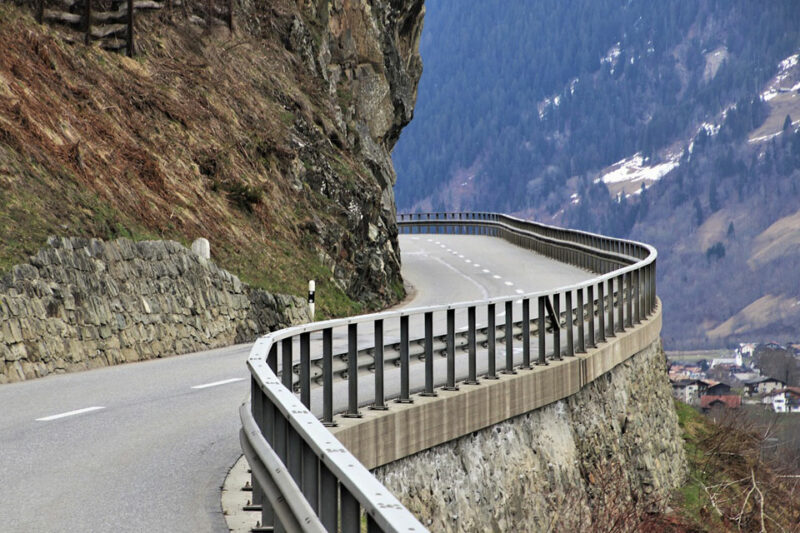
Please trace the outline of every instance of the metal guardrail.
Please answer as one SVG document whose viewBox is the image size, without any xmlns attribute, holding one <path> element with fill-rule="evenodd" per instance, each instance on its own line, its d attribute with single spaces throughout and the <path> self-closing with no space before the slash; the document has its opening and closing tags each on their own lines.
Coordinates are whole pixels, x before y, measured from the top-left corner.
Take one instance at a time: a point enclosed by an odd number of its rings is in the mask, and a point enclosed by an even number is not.
<svg viewBox="0 0 800 533">
<path fill-rule="evenodd" d="M 334 362 L 347 381 L 347 406 L 341 411 L 343 417 L 359 417 L 359 378 L 368 368 L 374 370 L 374 409 L 387 409 L 388 396 L 401 403 L 413 403 L 412 388 L 424 395 L 435 395 L 434 352 L 442 350 L 447 359 L 444 389 L 456 390 L 456 351 L 466 351 L 469 371 L 465 383 L 478 384 L 477 361 L 478 342 L 487 350 L 488 369 L 483 378 L 496 378 L 498 345 L 505 344 L 504 373 L 531 367 L 531 337 L 538 339 L 535 364 L 546 365 L 548 360 L 574 356 L 641 322 L 656 309 L 655 248 L 642 243 L 549 226 L 495 213 L 430 213 L 398 216 L 400 233 L 484 235 L 498 237 L 557 260 L 599 274 L 588 281 L 551 290 L 486 300 L 379 313 L 314 323 L 276 331 L 257 340 L 248 359 L 252 382 L 250 404 L 240 408 L 242 448 L 251 466 L 253 481 L 253 505 L 261 508 L 263 528 L 279 531 L 362 531 L 362 510 L 368 531 L 426 531 L 425 527 L 324 427 L 334 424 Z M 385 395 L 384 384 L 387 359 L 399 367 L 399 391 L 396 395 Z M 418 352 L 424 363 L 424 383 L 411 383 L 412 346 L 422 347 Z M 424 335 L 411 341 L 410 318 L 422 318 Z M 358 327 L 369 324 L 372 335 L 367 347 L 359 346 Z M 339 342 L 347 346 L 346 353 L 334 356 L 334 332 L 346 331 Z M 311 379 L 312 359 L 321 364 L 321 391 Z M 399 324 L 399 339 L 385 341 L 385 324 Z M 435 334 L 434 315 L 446 315 L 445 333 Z M 312 386 L 317 393 L 321 420 L 312 413 Z M 522 362 L 515 364 L 514 341 L 522 342 Z M 480 329 L 477 324 L 477 309 L 485 310 L 487 325 Z M 457 311 L 466 331 L 457 335 Z M 503 324 L 497 324 L 497 307 L 505 311 Z M 521 308 L 517 322 L 513 318 L 515 301 Z M 294 364 L 294 346 L 299 347 L 299 365 Z M 531 301 L 536 305 L 536 316 L 531 318 Z M 396 357 L 386 357 L 386 351 L 396 351 Z M 300 398 L 292 392 L 296 380 Z"/>
</svg>

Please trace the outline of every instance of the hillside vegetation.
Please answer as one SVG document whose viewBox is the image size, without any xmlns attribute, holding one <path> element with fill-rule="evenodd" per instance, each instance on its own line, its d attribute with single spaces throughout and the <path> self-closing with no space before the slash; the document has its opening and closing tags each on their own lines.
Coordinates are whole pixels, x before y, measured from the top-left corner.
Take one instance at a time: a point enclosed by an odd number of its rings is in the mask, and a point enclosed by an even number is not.
<svg viewBox="0 0 800 533">
<path fill-rule="evenodd" d="M 793 230 L 798 210 L 799 145 L 795 131 L 800 120 L 800 28 L 800 4 L 790 0 L 762 3 L 735 1 L 664 2 L 593 0 L 484 2 L 466 9 L 452 0 L 430 5 L 421 48 L 427 71 L 421 82 L 418 116 L 404 134 L 394 153 L 399 179 L 396 192 L 400 209 L 473 209 L 506 211 L 554 223 L 648 241 L 659 249 L 660 293 L 665 305 L 665 341 L 670 349 L 724 345 L 752 338 L 797 338 L 800 310 L 797 277 L 789 274 L 800 257 L 800 236 Z"/>
<path fill-rule="evenodd" d="M 137 56 L 132 59 L 91 46 L 66 44 L 58 29 L 34 23 L 30 9 L 0 3 L 0 243 L 0 273 L 39 250 L 49 235 L 175 239 L 186 244 L 201 236 L 210 239 L 213 259 L 251 284 L 276 292 L 304 294 L 307 279 L 317 279 L 318 308 L 326 316 L 382 306 L 402 296 L 393 206 L 385 201 L 394 176 L 387 156 L 402 126 L 409 120 L 420 66 L 415 41 L 422 13 L 417 5 L 382 6 L 389 24 L 402 25 L 402 31 L 390 26 L 386 40 L 362 31 L 349 46 L 339 44 L 329 25 L 350 33 L 356 19 L 367 17 L 361 6 L 330 8 L 281 0 L 240 4 L 235 14 L 235 29 L 182 15 L 169 20 L 161 13 L 137 16 Z M 402 89 L 391 87 L 395 99 L 374 106 L 384 114 L 382 128 L 373 126 L 359 106 L 372 103 L 359 94 L 359 83 L 350 73 L 366 52 L 379 59 L 384 54 L 404 57 L 402 65 L 392 72 L 377 70 L 370 81 L 374 85 L 389 76 L 405 81 Z M 407 109 L 395 109 L 394 103 L 404 100 Z"/>
</svg>

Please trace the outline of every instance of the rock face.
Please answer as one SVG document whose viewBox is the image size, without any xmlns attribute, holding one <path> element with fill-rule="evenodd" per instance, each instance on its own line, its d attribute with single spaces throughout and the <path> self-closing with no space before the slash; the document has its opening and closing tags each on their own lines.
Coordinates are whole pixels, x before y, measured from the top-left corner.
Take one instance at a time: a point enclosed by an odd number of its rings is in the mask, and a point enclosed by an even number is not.
<svg viewBox="0 0 800 533">
<path fill-rule="evenodd" d="M 357 165 L 371 175 L 371 184 L 348 186 L 348 178 L 314 149 L 313 128 L 296 127 L 303 136 L 312 137 L 307 147 L 301 149 L 292 171 L 300 186 L 304 183 L 347 209 L 347 221 L 341 226 L 314 228 L 323 244 L 322 261 L 333 270 L 336 282 L 352 297 L 373 307 L 391 302 L 395 296 L 387 288 L 401 285 L 400 266 L 393 187 L 396 177 L 390 155 L 402 129 L 412 119 L 422 65 L 418 49 L 424 14 L 423 0 L 312 0 L 298 4 L 299 14 L 291 17 L 287 48 L 300 57 L 310 75 L 318 77 L 331 99 L 336 132 L 330 134 L 333 144 L 344 148 L 358 160 Z"/>
<path fill-rule="evenodd" d="M 669 491 L 681 485 L 686 473 L 686 462 L 666 374 L 664 356 L 657 342 L 631 358 L 568 399 L 377 469 L 375 474 L 421 521 L 435 531 L 530 531 L 627 530 L 650 512 L 664 508 Z M 622 520 L 609 528 L 612 520 Z"/>
<path fill-rule="evenodd" d="M 50 373 L 78 370 L 184 353 L 249 341 L 261 333 L 309 320 L 306 302 L 299 298 L 272 294 L 246 286 L 236 277 L 174 241 L 147 241 L 135 243 L 127 239 L 105 242 L 96 239 L 62 238 L 52 237 L 44 248 L 26 264 L 18 265 L 0 283 L 0 383 L 43 376 Z"/>
</svg>

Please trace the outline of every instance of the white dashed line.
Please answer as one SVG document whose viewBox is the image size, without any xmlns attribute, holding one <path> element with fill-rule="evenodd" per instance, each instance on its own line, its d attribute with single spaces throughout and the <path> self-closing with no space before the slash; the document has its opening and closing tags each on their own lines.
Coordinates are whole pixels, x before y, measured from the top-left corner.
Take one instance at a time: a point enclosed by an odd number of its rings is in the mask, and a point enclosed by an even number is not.
<svg viewBox="0 0 800 533">
<path fill-rule="evenodd" d="M 480 268 L 481 265 L 477 263 L 474 263 L 474 265 L 476 268 Z"/>
<path fill-rule="evenodd" d="M 466 264 L 467 263 L 471 263 L 472 261 L 469 259 L 465 259 Z"/>
<path fill-rule="evenodd" d="M 493 278 L 496 279 L 502 279 L 502 276 L 498 275 L 494 274 L 496 275 L 493 275 Z"/>
<path fill-rule="evenodd" d="M 461 259 L 464 259 L 464 255 L 460 254 L 457 256 Z"/>
<path fill-rule="evenodd" d="M 520 289 L 516 289 L 515 293 L 516 292 L 518 294 L 524 294 L 524 291 Z"/>
<path fill-rule="evenodd" d="M 192 386 L 191 389 L 201 389 L 213 387 L 223 385 L 240 381 L 247 379 L 245 378 L 233 378 L 229 379 L 210 383 L 200 385 Z"/>
<path fill-rule="evenodd" d="M 427 242 L 433 242 L 433 240 L 431 239 L 427 239 Z"/>
<path fill-rule="evenodd" d="M 488 269 L 483 269 L 482 272 L 485 273 L 490 273 L 490 270 Z"/>
<path fill-rule="evenodd" d="M 513 282 L 507 281 L 505 283 L 506 286 L 513 286 L 514 284 Z"/>
<path fill-rule="evenodd" d="M 90 407 L 67 412 L 40 418 L 37 418 L 36 421 L 50 421 L 62 418 L 81 414 L 94 411 L 105 409 L 105 407 L 99 406 Z"/>
</svg>

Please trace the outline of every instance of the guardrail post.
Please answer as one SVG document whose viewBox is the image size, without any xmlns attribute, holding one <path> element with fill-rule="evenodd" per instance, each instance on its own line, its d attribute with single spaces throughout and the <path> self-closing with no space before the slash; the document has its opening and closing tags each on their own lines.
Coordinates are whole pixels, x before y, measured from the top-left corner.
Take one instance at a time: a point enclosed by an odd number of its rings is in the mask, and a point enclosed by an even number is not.
<svg viewBox="0 0 800 533">
<path fill-rule="evenodd" d="M 311 507 L 318 516 L 319 514 L 319 460 L 310 446 L 300 439 L 302 446 L 302 492 Z"/>
<path fill-rule="evenodd" d="M 320 491 L 321 497 L 319 518 L 326 530 L 330 532 L 336 532 L 338 525 L 338 508 L 339 504 L 338 499 L 338 483 L 335 476 L 325 464 L 324 462 L 320 462 Z"/>
<path fill-rule="evenodd" d="M 347 489 L 344 485 L 340 485 L 341 497 L 341 531 L 344 533 L 361 533 L 361 523 L 359 503 L 356 499 Z"/>
<path fill-rule="evenodd" d="M 531 367 L 530 362 L 530 300 L 526 298 L 522 300 L 522 341 L 523 353 L 522 368 L 527 369 Z"/>
<path fill-rule="evenodd" d="M 426 312 L 424 315 L 424 346 L 425 368 L 425 390 L 419 395 L 432 397 L 436 395 L 434 388 L 434 368 L 433 345 L 433 312 Z"/>
<path fill-rule="evenodd" d="M 464 384 L 478 384 L 477 375 L 476 348 L 476 310 L 475 306 L 470 306 L 468 309 L 468 377 Z"/>
<path fill-rule="evenodd" d="M 553 359 L 562 360 L 560 342 L 561 332 L 560 327 L 554 327 L 553 330 Z M 556 322 L 557 321 L 559 326 L 561 322 L 560 313 L 560 295 L 556 292 L 553 296 L 553 309 Z"/>
<path fill-rule="evenodd" d="M 302 487 L 302 439 L 295 429 L 287 422 L 286 428 L 287 432 L 287 446 L 288 462 L 285 463 L 289 472 L 299 487 Z"/>
<path fill-rule="evenodd" d="M 266 434 L 264 424 L 264 415 L 263 413 L 265 400 L 263 392 L 255 378 L 251 374 L 251 412 L 256 423 L 267 441 L 270 442 L 271 437 Z M 263 492 L 255 475 L 251 473 L 252 499 L 250 509 L 255 510 L 262 505 L 265 500 Z M 265 509 L 262 506 L 262 512 Z M 267 503 L 266 507 L 270 507 Z"/>
<path fill-rule="evenodd" d="M 510 300 L 505 302 L 505 341 L 506 363 L 504 373 L 509 374 L 515 374 L 513 358 L 513 301 Z"/>
<path fill-rule="evenodd" d="M 374 410 L 386 410 L 384 390 L 384 350 L 383 327 L 383 320 L 379 319 L 374 321 L 374 352 L 375 378 L 375 396 L 374 403 L 370 408 Z"/>
<path fill-rule="evenodd" d="M 487 305 L 487 341 L 488 363 L 488 373 L 486 377 L 488 379 L 499 379 L 496 373 L 496 310 L 494 302 Z"/>
<path fill-rule="evenodd" d="M 633 282 L 632 287 L 635 292 L 634 301 L 633 299 L 634 307 L 633 320 L 634 324 L 641 324 L 641 287 L 640 270 L 638 269 L 631 273 L 633 277 Z"/>
<path fill-rule="evenodd" d="M 588 347 L 592 348 L 596 347 L 595 331 L 594 294 L 594 285 L 587 286 L 588 320 Z"/>
<path fill-rule="evenodd" d="M 625 315 L 624 311 L 625 305 L 624 292 L 625 274 L 620 274 L 617 278 L 618 308 L 618 332 L 625 332 Z"/>
<path fill-rule="evenodd" d="M 606 307 L 605 298 L 604 284 L 601 280 L 597 285 L 598 295 L 598 331 L 597 342 L 605 342 L 605 311 Z"/>
<path fill-rule="evenodd" d="M 578 335 L 576 353 L 586 353 L 585 338 L 585 328 L 584 305 L 584 297 L 583 288 L 579 288 L 577 291 L 577 331 Z"/>
<path fill-rule="evenodd" d="M 309 409 L 311 408 L 310 399 L 311 395 L 310 372 L 310 333 L 306 332 L 300 334 L 300 357 L 301 361 L 300 366 L 300 389 L 301 401 L 305 407 Z"/>
<path fill-rule="evenodd" d="M 632 308 L 633 310 L 632 291 L 633 291 L 632 284 L 632 275 L 630 271 L 625 274 L 625 290 L 626 312 L 626 327 L 633 327 L 633 315 Z"/>
<path fill-rule="evenodd" d="M 575 356 L 574 335 L 574 312 L 572 302 L 572 292 L 571 290 L 565 293 L 565 303 L 567 343 L 566 352 L 566 356 Z"/>
<path fill-rule="evenodd" d="M 614 315 L 615 308 L 614 303 L 614 279 L 610 277 L 607 281 L 608 293 L 609 304 L 608 305 L 608 327 L 607 336 L 612 338 L 616 336 L 615 334 Z"/>
<path fill-rule="evenodd" d="M 282 360 L 281 373 L 281 381 L 284 387 L 292 391 L 294 390 L 293 385 L 293 361 L 292 348 L 293 338 L 287 338 L 282 340 L 281 351 Z"/>
<path fill-rule="evenodd" d="M 325 328 L 323 332 L 323 421 L 324 426 L 332 427 L 336 425 L 333 420 L 333 396 L 332 345 L 332 328 Z"/>
<path fill-rule="evenodd" d="M 347 372 L 348 384 L 348 407 L 347 411 L 343 416 L 349 418 L 359 418 L 362 416 L 358 410 L 358 363 L 357 359 L 358 355 L 357 340 L 357 323 L 348 324 L 348 368 Z"/>
<path fill-rule="evenodd" d="M 540 365 L 544 365 L 548 364 L 546 358 L 546 338 L 545 305 L 545 296 L 538 296 L 538 303 L 537 330 L 538 338 L 538 359 L 537 363 Z"/>
<path fill-rule="evenodd" d="M 403 314 L 400 318 L 400 397 L 395 401 L 398 403 L 411 403 L 414 401 L 410 398 L 409 385 L 409 368 L 410 364 L 409 357 L 409 317 Z"/>
<path fill-rule="evenodd" d="M 447 346 L 447 380 L 444 390 L 456 391 L 458 388 L 455 383 L 455 309 L 447 309 L 447 334 L 446 338 Z"/>
</svg>

